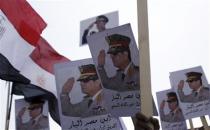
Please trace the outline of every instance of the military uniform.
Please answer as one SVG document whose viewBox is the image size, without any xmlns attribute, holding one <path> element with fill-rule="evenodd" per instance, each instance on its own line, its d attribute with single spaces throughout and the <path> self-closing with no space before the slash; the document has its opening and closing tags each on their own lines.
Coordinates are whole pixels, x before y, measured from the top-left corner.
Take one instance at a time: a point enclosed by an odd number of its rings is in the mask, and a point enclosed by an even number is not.
<svg viewBox="0 0 210 130">
<path fill-rule="evenodd" d="M 47 116 L 42 115 L 41 114 L 37 120 L 31 120 L 25 123 L 22 123 L 22 121 L 18 116 L 17 119 L 17 130 L 40 130 L 49 129 L 49 122 Z"/>
<path fill-rule="evenodd" d="M 82 37 L 82 45 L 86 44 L 87 42 L 87 38 L 88 34 L 91 35 L 96 33 L 98 32 L 92 31 L 89 33 L 90 29 L 85 29 L 83 34 Z M 96 22 L 100 20 L 103 20 L 106 24 L 109 20 L 106 16 L 102 15 L 99 15 L 98 17 L 97 15 Z"/>
<path fill-rule="evenodd" d="M 61 101 L 62 107 L 61 105 L 63 115 L 67 116 L 80 117 L 86 117 L 98 115 L 102 115 L 107 114 L 107 113 L 104 107 L 104 101 L 101 99 L 104 98 L 100 96 L 102 96 L 102 93 L 101 93 L 95 98 L 97 99 L 92 101 L 92 97 L 87 96 L 80 102 L 76 104 L 72 104 L 68 95 L 65 95 L 61 96 Z"/>
<path fill-rule="evenodd" d="M 207 87 L 205 87 L 201 85 L 197 90 L 192 90 L 192 93 L 188 94 L 190 95 L 185 95 L 182 89 L 178 89 L 178 93 L 181 101 L 184 102 L 194 103 L 202 101 L 207 100 L 210 98 L 209 88 Z M 194 82 L 199 80 L 202 81 L 201 77 L 202 75 L 202 73 L 198 72 L 190 72 L 186 73 L 187 78 L 186 82 L 188 82 L 189 86 L 191 82 Z"/>
<path fill-rule="evenodd" d="M 178 88 L 178 93 L 181 101 L 184 102 L 194 103 L 202 101 L 207 100 L 210 98 L 209 88 L 201 86 L 200 90 L 198 92 L 196 91 L 192 91 L 192 93 L 188 95 L 185 95 L 183 91 L 184 90 L 179 90 Z"/>
<path fill-rule="evenodd" d="M 70 101 L 69 95 L 67 94 L 62 94 L 60 95 L 61 103 L 62 107 L 61 105 L 62 112 L 64 116 L 80 117 L 84 118 L 92 116 L 107 115 L 108 113 L 111 118 L 111 122 L 113 123 L 121 129 L 121 124 L 119 119 L 110 115 L 105 108 L 105 104 L 103 94 L 101 89 L 92 97 L 88 96 L 88 95 L 84 97 L 82 101 L 73 105 Z M 81 66 L 80 69 L 81 74 L 78 80 L 76 81 L 89 82 L 87 81 L 92 80 L 94 81 L 98 79 L 98 77 L 96 73 L 95 66 L 93 65 L 83 65 L 85 66 Z M 106 124 L 109 125 L 109 124 L 110 123 Z"/>
<path fill-rule="evenodd" d="M 37 116 L 32 118 L 27 122 L 26 123 L 22 123 L 22 117 L 17 116 L 17 130 L 40 130 L 49 129 L 49 122 L 48 117 L 41 114 L 41 113 Z M 44 102 L 43 100 L 36 99 L 32 100 L 29 104 L 30 104 L 28 108 L 28 110 L 33 111 L 35 109 L 43 109 Z"/>
<path fill-rule="evenodd" d="M 182 111 L 179 107 L 176 109 L 174 109 L 176 110 L 165 115 L 163 109 L 160 109 L 160 117 L 162 121 L 169 122 L 178 122 L 185 121 Z"/>
<path fill-rule="evenodd" d="M 102 83 L 105 88 L 117 91 L 121 91 L 121 92 L 125 91 L 138 90 L 140 89 L 139 74 L 139 67 L 134 65 L 131 60 L 130 62 L 124 70 L 117 70 L 116 74 L 112 77 L 108 77 L 105 70 L 103 66 L 101 65 L 98 66 L 98 71 L 100 75 L 102 82 Z M 129 45 L 131 40 L 130 39 L 129 37 L 119 34 L 113 34 L 106 37 L 105 38 L 108 44 L 109 44 L 109 48 L 107 53 L 110 54 L 115 55 L 121 52 L 128 51 L 126 52 L 130 53 Z M 128 58 L 129 60 L 129 57 Z"/>
<path fill-rule="evenodd" d="M 119 70 L 117 70 L 117 72 L 115 76 L 109 78 L 107 75 L 105 70 L 104 67 L 98 67 L 98 71 L 100 75 L 102 82 L 104 88 L 105 86 L 105 88 L 117 91 L 121 91 L 121 92 L 125 91 L 138 90 L 140 89 L 139 72 L 139 67 L 138 67 L 131 63 L 130 67 L 128 69 L 127 74 L 123 76 L 123 71 Z M 124 76 L 124 80 L 123 78 Z"/>
<path fill-rule="evenodd" d="M 82 37 L 82 45 L 87 44 L 87 38 L 89 31 L 89 29 L 85 29 L 85 30 Z M 97 32 L 94 31 L 91 31 L 90 34 L 91 35 Z"/>
<path fill-rule="evenodd" d="M 69 95 L 67 94 L 61 94 L 60 99 L 61 99 L 62 111 L 63 115 L 67 116 L 80 117 L 86 117 L 90 116 L 107 114 L 106 110 L 105 112 L 103 96 L 101 90 L 100 90 L 92 97 L 88 96 L 88 95 L 84 97 L 82 101 L 76 104 L 72 104 L 70 101 Z M 88 82 L 86 81 L 92 80 L 94 80 L 93 81 L 98 79 L 98 77 L 96 73 L 95 66 L 92 64 L 87 64 L 89 65 L 84 65 L 79 67 L 80 73 L 81 73 L 80 76 L 77 81 Z M 95 97 L 94 99 L 92 98 Z"/>
</svg>

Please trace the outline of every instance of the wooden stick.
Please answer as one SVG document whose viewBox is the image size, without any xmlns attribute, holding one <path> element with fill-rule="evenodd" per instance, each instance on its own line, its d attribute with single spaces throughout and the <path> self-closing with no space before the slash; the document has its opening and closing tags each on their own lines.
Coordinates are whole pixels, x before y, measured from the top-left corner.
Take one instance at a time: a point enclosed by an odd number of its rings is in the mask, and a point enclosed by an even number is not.
<svg viewBox="0 0 210 130">
<path fill-rule="evenodd" d="M 150 66 L 149 46 L 149 39 L 148 20 L 147 1 L 148 0 L 137 0 L 137 6 L 138 24 L 138 38 L 139 50 L 140 72 L 140 86 L 141 104 L 141 111 L 145 116 L 149 117 L 153 115 L 153 106 L 152 102 L 151 85 Z M 150 124 L 151 129 L 153 130 L 154 128 L 152 124 Z"/>
<path fill-rule="evenodd" d="M 152 116 L 153 114 L 152 93 L 151 95 L 151 84 L 150 67 L 149 44 L 149 40 L 148 21 L 147 4 L 147 0 L 137 0 L 137 4 L 138 26 L 138 38 L 140 57 L 139 55 L 140 59 L 140 87 L 141 93 L 140 91 L 141 99 L 141 111 L 144 115 L 148 116 Z"/>
<path fill-rule="evenodd" d="M 190 129 L 191 130 L 195 130 L 193 124 L 192 119 L 189 119 Z"/>
<path fill-rule="evenodd" d="M 201 116 L 200 118 L 202 123 L 204 127 L 204 130 L 210 130 L 210 127 L 209 129 L 208 124 L 206 120 L 205 116 Z"/>
</svg>

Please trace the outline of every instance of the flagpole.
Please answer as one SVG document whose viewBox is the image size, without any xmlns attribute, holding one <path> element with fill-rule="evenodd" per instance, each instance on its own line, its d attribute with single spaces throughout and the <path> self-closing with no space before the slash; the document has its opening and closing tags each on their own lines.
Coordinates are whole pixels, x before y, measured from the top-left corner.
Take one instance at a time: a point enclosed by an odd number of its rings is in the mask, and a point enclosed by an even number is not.
<svg viewBox="0 0 210 130">
<path fill-rule="evenodd" d="M 8 84 L 8 89 L 7 98 L 6 111 L 6 119 L 5 126 L 5 130 L 9 130 L 9 123 L 10 117 L 11 107 L 12 103 L 11 105 L 12 101 L 12 97 L 13 97 L 11 93 L 11 86 L 9 81 Z"/>
<path fill-rule="evenodd" d="M 6 83 L 8 83 L 8 86 L 7 96 L 6 109 L 6 115 L 5 126 L 5 130 L 8 130 L 8 122 L 7 118 L 8 114 L 8 109 L 9 99 L 10 89 L 9 82 L 6 81 Z M 7 84 L 6 84 L 6 85 L 7 85 Z"/>
<path fill-rule="evenodd" d="M 8 115 L 8 119 L 7 117 L 8 121 L 8 127 L 9 129 L 10 119 L 11 111 L 13 98 L 12 89 L 12 85 L 11 87 L 10 100 L 9 108 Z"/>
</svg>

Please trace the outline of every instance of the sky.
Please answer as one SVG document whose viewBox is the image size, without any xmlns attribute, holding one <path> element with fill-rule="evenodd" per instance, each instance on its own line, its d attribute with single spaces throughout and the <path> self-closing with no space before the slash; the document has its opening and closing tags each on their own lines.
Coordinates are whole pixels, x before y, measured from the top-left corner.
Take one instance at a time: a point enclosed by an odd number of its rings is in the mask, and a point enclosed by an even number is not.
<svg viewBox="0 0 210 130">
<path fill-rule="evenodd" d="M 189 0 L 148 0 L 149 33 L 150 51 L 150 59 L 151 77 L 152 91 L 155 102 L 156 102 L 156 92 L 171 88 L 170 87 L 169 72 L 193 67 L 201 65 L 203 68 L 208 80 L 210 79 L 210 38 L 209 40 L 210 32 L 210 0 L 204 0 L 195 1 Z M 53 46 L 56 51 L 72 60 L 77 60 L 92 57 L 87 46 L 79 46 L 79 29 L 80 21 L 95 16 L 115 11 L 118 11 L 119 15 L 119 24 L 122 25 L 130 22 L 137 42 L 137 9 L 136 0 L 107 0 L 105 1 L 99 0 L 28 0 L 28 1 L 47 23 L 47 28 L 43 31 L 42 36 Z M 0 100 L 4 107 L 6 103 L 6 89 L 3 82 L 1 82 L 2 87 L 0 93 L 3 96 Z M 10 130 L 14 130 L 14 108 L 12 111 Z M 0 129 L 4 129 L 4 125 L 5 115 L 0 118 Z M 58 125 L 51 122 L 51 129 L 55 130 L 59 129 Z M 4 115 L 5 111 L 2 106 L 0 113 Z M 130 130 L 130 122 L 127 123 Z M 201 125 L 198 123 L 194 125 Z"/>
</svg>

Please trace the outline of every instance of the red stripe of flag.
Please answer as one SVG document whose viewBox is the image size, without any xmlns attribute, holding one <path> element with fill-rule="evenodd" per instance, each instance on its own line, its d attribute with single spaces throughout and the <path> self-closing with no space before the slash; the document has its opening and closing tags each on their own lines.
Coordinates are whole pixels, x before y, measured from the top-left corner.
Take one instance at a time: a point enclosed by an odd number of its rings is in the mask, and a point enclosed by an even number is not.
<svg viewBox="0 0 210 130">
<path fill-rule="evenodd" d="M 70 61 L 69 59 L 63 56 L 58 53 L 50 46 L 46 40 L 41 37 L 40 36 L 40 40 L 39 40 L 37 45 L 35 49 L 33 51 L 30 56 L 32 60 L 42 68 L 52 74 L 54 74 L 53 69 L 54 64 L 59 63 Z"/>
<path fill-rule="evenodd" d="M 54 71 L 53 73 L 54 64 L 70 61 L 70 60 L 56 52 L 49 44 L 44 38 L 40 38 L 36 47 L 32 52 L 30 56 L 24 62 L 24 64 L 20 70 L 20 73 L 29 79 L 30 79 L 31 83 L 40 87 L 46 90 L 51 92 L 55 95 L 57 95 L 55 80 Z"/>
<path fill-rule="evenodd" d="M 16 29 L 23 38 L 29 43 L 34 46 L 36 46 L 37 40 L 44 29 L 47 25 L 44 21 L 39 15 L 30 5 L 26 0 L 0 0 L 0 8 L 11 22 Z"/>
</svg>

